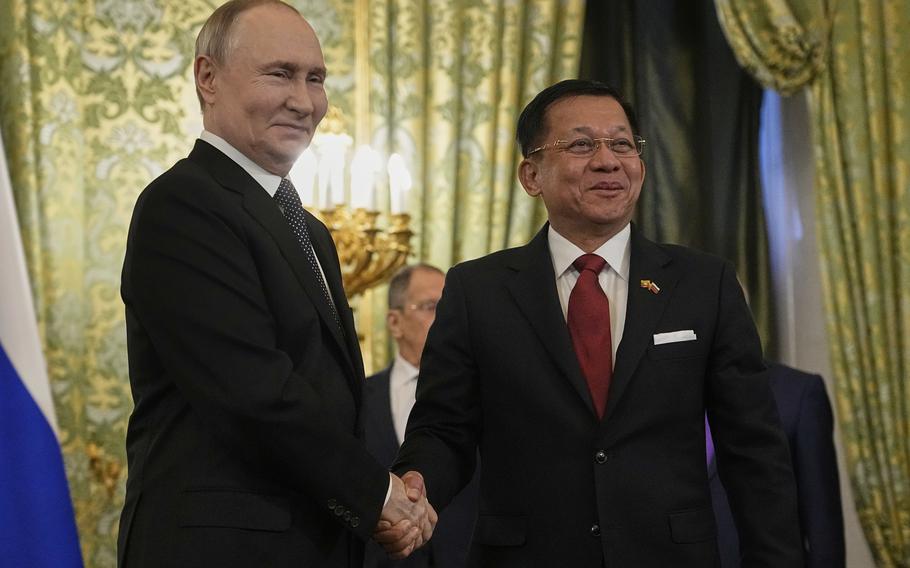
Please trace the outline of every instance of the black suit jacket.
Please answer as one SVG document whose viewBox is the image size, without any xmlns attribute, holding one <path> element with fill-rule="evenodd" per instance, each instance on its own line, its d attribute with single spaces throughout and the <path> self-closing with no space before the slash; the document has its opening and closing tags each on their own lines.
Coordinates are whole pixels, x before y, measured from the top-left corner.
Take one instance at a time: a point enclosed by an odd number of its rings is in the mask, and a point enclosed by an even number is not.
<svg viewBox="0 0 910 568">
<path fill-rule="evenodd" d="M 364 568 L 463 568 L 466 562 L 477 511 L 478 480 L 476 476 L 452 501 L 445 509 L 439 512 L 439 520 L 430 542 L 407 558 L 399 561 L 390 560 L 388 556 L 376 542 L 367 542 Z M 390 400 L 390 367 L 368 378 L 364 390 L 363 414 L 364 418 L 365 440 L 367 448 L 382 464 L 390 467 L 395 459 L 399 446 L 392 418 Z"/>
<path fill-rule="evenodd" d="M 307 213 L 309 230 L 344 328 L 337 326 L 304 254 L 273 198 L 238 165 L 207 143 L 198 141 L 189 157 L 151 183 L 139 197 L 132 219 L 122 277 L 122 296 L 125 303 L 131 386 L 135 405 L 126 434 L 129 473 L 118 543 L 118 563 L 128 566 L 354 566 L 360 563 L 363 544 L 350 536 L 368 537 L 377 521 L 388 485 L 388 472 L 364 450 L 358 426 L 363 373 L 351 311 L 343 294 L 339 263 L 327 228 Z"/>
<path fill-rule="evenodd" d="M 794 484 L 786 443 L 768 385 L 758 337 L 730 263 L 679 246 L 657 245 L 643 238 L 633 226 L 627 313 L 604 418 L 598 421 L 560 309 L 545 227 L 528 245 L 458 265 L 450 270 L 422 358 L 416 402 L 394 470 L 400 473 L 414 468 L 424 474 L 431 502 L 444 504 L 470 479 L 478 446 L 483 465 L 479 514 L 472 545 L 472 561 L 479 565 L 500 567 L 704 567 L 717 565 L 717 550 L 704 450 L 704 410 L 716 425 L 716 444 L 734 512 L 744 529 L 744 547 L 751 566 L 795 567 L 802 564 Z M 698 340 L 654 345 L 653 334 L 693 329 Z M 638 285 L 645 278 L 661 287 L 658 294 Z"/>
<path fill-rule="evenodd" d="M 769 381 L 788 440 L 797 484 L 800 523 L 805 546 L 806 566 L 813 568 L 841 568 L 845 566 L 844 532 L 836 455 L 833 440 L 833 415 L 822 377 L 778 364 L 770 364 L 769 369 Z M 723 486 L 717 474 L 716 464 L 713 460 L 708 469 L 714 509 L 718 525 L 718 537 L 722 568 L 737 568 L 741 565 L 737 532 Z"/>
</svg>

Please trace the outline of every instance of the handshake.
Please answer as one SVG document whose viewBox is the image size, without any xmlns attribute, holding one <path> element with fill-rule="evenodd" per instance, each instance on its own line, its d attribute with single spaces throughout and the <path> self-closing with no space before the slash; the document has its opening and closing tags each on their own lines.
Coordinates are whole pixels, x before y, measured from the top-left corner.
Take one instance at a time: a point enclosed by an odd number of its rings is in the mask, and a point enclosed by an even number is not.
<svg viewBox="0 0 910 568">
<path fill-rule="evenodd" d="M 382 546 L 392 559 L 401 559 L 410 555 L 413 551 L 422 546 L 430 539 L 438 519 L 437 514 L 426 498 L 426 492 L 423 477 L 419 472 L 410 471 L 400 478 L 391 473 L 392 485 L 391 494 L 381 513 L 380 520 L 373 534 L 374 540 Z"/>
</svg>

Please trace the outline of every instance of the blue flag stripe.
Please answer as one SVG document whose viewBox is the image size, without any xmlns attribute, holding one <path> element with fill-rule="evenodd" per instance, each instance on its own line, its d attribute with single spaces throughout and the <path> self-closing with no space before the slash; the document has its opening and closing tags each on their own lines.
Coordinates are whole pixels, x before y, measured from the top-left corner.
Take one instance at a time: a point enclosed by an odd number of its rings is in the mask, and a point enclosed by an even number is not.
<svg viewBox="0 0 910 568">
<path fill-rule="evenodd" d="M 81 567 L 82 563 L 73 511 L 60 448 L 54 432 L 25 387 L 2 345 L 0 343 L 0 561 L 4 566 L 38 568 L 56 568 Z"/>
</svg>

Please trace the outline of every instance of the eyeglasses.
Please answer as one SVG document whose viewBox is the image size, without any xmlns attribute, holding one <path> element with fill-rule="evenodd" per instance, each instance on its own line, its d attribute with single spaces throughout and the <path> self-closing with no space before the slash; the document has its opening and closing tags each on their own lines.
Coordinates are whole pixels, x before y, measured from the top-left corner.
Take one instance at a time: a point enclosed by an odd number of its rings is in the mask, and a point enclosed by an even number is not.
<svg viewBox="0 0 910 568">
<path fill-rule="evenodd" d="M 404 311 L 405 309 L 409 309 L 414 311 L 431 312 L 435 312 L 438 300 L 427 300 L 414 304 L 408 304 L 402 307 L 392 308 Z"/>
<path fill-rule="evenodd" d="M 528 156 L 540 151 L 551 148 L 579 157 L 591 157 L 604 145 L 618 157 L 631 157 L 640 155 L 643 151 L 646 141 L 643 137 L 634 136 L 632 140 L 625 138 L 594 138 L 584 136 L 569 140 L 559 139 L 553 142 L 529 151 Z"/>
</svg>

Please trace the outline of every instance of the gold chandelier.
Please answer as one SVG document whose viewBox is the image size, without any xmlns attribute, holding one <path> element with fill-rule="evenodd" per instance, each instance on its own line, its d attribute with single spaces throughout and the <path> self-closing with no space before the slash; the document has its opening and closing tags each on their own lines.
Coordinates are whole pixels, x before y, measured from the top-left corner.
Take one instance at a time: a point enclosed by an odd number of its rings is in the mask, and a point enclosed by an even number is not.
<svg viewBox="0 0 910 568">
<path fill-rule="evenodd" d="M 349 161 L 348 157 L 353 140 L 346 133 L 329 133 L 317 135 L 290 172 L 290 176 L 299 193 L 304 206 L 318 216 L 330 230 L 338 252 L 346 295 L 350 300 L 372 287 L 389 279 L 396 270 L 404 265 L 411 250 L 410 239 L 413 234 L 409 227 L 410 217 L 405 211 L 412 182 L 403 158 L 397 154 L 391 154 L 384 169 L 380 154 L 367 145 L 359 146 Z M 387 189 L 389 198 L 389 213 L 386 221 L 377 207 L 378 194 Z"/>
</svg>

